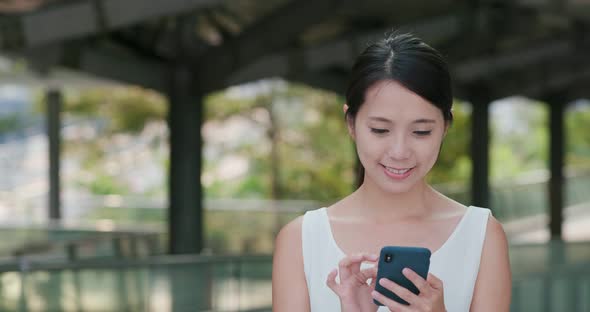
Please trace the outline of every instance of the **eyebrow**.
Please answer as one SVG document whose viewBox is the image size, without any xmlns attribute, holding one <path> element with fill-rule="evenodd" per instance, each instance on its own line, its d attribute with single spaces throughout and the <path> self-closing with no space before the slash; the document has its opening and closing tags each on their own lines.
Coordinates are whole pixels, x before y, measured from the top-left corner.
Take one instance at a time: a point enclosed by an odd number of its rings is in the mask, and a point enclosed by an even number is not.
<svg viewBox="0 0 590 312">
<path fill-rule="evenodd" d="M 432 119 L 428 119 L 422 118 L 420 119 L 414 120 L 413 123 L 427 123 L 429 124 L 436 123 L 436 120 Z M 369 117 L 370 120 L 383 122 L 392 123 L 393 123 L 391 120 L 383 117 Z"/>
<path fill-rule="evenodd" d="M 413 122 L 414 123 L 436 123 L 436 121 L 432 119 L 418 119 Z"/>
</svg>

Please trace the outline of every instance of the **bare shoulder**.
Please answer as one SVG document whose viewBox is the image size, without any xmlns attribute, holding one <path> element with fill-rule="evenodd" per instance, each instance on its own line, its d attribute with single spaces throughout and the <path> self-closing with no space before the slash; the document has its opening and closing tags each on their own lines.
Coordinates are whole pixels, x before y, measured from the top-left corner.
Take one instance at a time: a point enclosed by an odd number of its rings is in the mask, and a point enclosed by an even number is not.
<svg viewBox="0 0 590 312">
<path fill-rule="evenodd" d="M 272 291 L 273 311 L 309 311 L 309 298 L 303 265 L 302 244 L 302 231 L 303 217 L 301 216 L 290 222 L 281 229 L 276 238 L 275 243 L 275 248 L 273 256 L 272 285 Z"/>
<path fill-rule="evenodd" d="M 277 235 L 275 242 L 275 254 L 279 247 L 286 245 L 290 245 L 291 249 L 301 245 L 301 237 L 303 220 L 303 216 L 299 216 L 287 224 L 281 229 Z"/>
<path fill-rule="evenodd" d="M 509 254 L 508 241 L 505 232 L 501 223 L 494 217 L 491 214 L 488 219 L 480 263 L 480 271 L 495 267 L 499 270 L 509 270 L 509 259 L 508 252 Z"/>
<path fill-rule="evenodd" d="M 481 257 L 479 272 L 477 278 L 472 301 L 471 311 L 509 311 L 511 296 L 511 275 L 507 237 L 501 224 L 497 219 L 490 215 L 487 222 L 486 232 Z"/>
<path fill-rule="evenodd" d="M 482 263 L 484 265 L 492 259 L 497 258 L 501 258 L 508 257 L 508 242 L 506 234 L 502 225 L 494 216 L 490 215 L 488 219 L 487 224 L 483 248 L 482 253 Z"/>
<path fill-rule="evenodd" d="M 288 264 L 290 266 L 294 265 L 303 267 L 302 242 L 302 231 L 303 217 L 299 216 L 284 226 L 276 236 L 274 248 L 273 266 L 278 269 L 282 269 L 284 264 Z"/>
<path fill-rule="evenodd" d="M 488 247 L 495 248 L 501 247 L 502 248 L 508 248 L 507 238 L 504 230 L 502 225 L 494 216 L 490 215 L 487 223 L 486 238 L 485 240 L 488 246 Z M 484 244 L 484 248 L 487 246 Z"/>
</svg>

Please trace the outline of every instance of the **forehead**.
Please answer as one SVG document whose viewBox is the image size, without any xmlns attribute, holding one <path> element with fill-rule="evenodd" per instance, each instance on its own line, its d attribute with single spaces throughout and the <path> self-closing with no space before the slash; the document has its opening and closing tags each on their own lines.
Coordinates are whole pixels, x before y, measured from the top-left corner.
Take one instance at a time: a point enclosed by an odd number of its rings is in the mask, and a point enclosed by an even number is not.
<svg viewBox="0 0 590 312">
<path fill-rule="evenodd" d="M 390 117 L 395 116 L 399 117 L 418 118 L 426 117 L 435 118 L 443 118 L 439 108 L 415 93 L 411 91 L 395 81 L 381 81 L 369 88 L 365 96 L 365 101 L 359 112 L 364 110 L 366 114 Z"/>
</svg>

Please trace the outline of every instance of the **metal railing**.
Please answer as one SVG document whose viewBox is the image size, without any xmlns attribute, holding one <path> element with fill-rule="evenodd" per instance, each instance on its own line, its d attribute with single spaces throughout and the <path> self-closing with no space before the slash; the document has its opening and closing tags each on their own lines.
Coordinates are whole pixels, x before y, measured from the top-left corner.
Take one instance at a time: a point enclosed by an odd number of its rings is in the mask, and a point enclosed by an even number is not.
<svg viewBox="0 0 590 312">
<path fill-rule="evenodd" d="M 271 300 L 271 257 L 267 255 L 259 256 L 209 256 L 189 255 L 187 256 L 159 256 L 148 259 L 100 260 L 77 262 L 53 262 L 23 261 L 0 264 L 0 311 L 261 311 L 270 310 Z"/>
<path fill-rule="evenodd" d="M 590 311 L 590 242 L 571 242 L 565 243 L 558 241 L 553 241 L 545 244 L 538 244 L 516 245 L 511 246 L 511 265 L 513 272 L 513 292 L 511 306 L 511 311 L 518 312 L 522 311 L 557 312 L 565 311 L 572 312 Z"/>
<path fill-rule="evenodd" d="M 3 238 L 3 242 L 0 246 L 0 260 L 9 260 L 24 257 L 31 259 L 36 258 L 69 261 L 75 261 L 87 259 L 106 258 L 138 258 L 161 254 L 165 251 L 165 235 L 160 231 L 151 231 L 147 228 L 140 230 L 105 229 L 64 226 L 56 224 L 30 226 L 8 225 L 0 226 L 0 234 Z"/>
<path fill-rule="evenodd" d="M 269 311 L 271 304 L 271 281 L 272 259 L 269 255 L 220 256 L 193 255 L 159 256 L 147 259 L 95 260 L 80 262 L 41 262 L 37 261 L 0 263 L 0 311 L 45 311 L 49 310 L 68 311 L 234 311 Z M 513 292 L 511 308 L 513 312 L 538 311 L 573 312 L 590 311 L 590 242 L 569 243 L 551 242 L 543 244 L 511 245 L 510 250 L 513 278 Z"/>
</svg>

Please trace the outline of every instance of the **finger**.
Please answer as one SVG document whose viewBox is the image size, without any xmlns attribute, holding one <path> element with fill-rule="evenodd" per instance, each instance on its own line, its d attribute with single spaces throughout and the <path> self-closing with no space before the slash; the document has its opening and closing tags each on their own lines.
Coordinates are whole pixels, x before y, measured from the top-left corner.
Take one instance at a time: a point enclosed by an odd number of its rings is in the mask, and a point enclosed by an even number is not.
<svg viewBox="0 0 590 312">
<path fill-rule="evenodd" d="M 378 281 L 380 285 L 394 293 L 399 297 L 407 302 L 411 305 L 416 304 L 419 300 L 418 296 L 406 288 L 392 281 L 385 278 L 382 278 Z"/>
<path fill-rule="evenodd" d="M 338 294 L 338 285 L 335 279 L 338 273 L 338 271 L 337 269 L 333 269 L 328 275 L 327 277 L 326 284 L 329 288 L 337 294 Z"/>
<path fill-rule="evenodd" d="M 377 262 L 378 260 L 378 256 L 373 254 L 363 253 L 353 255 L 343 258 L 340 262 L 340 264 L 345 266 L 349 266 L 353 264 L 359 264 L 363 262 Z"/>
<path fill-rule="evenodd" d="M 431 287 L 438 290 L 442 290 L 443 288 L 443 281 L 434 275 L 430 273 L 429 273 L 427 277 L 427 282 L 429 283 Z"/>
<path fill-rule="evenodd" d="M 373 299 L 377 300 L 378 301 L 382 304 L 386 306 L 390 311 L 395 312 L 403 312 L 410 311 L 410 310 L 408 305 L 404 305 L 395 301 L 392 300 L 387 297 L 376 291 L 372 291 L 371 295 L 372 295 Z"/>
<path fill-rule="evenodd" d="M 359 277 L 359 283 L 366 284 L 367 284 L 368 280 L 371 279 L 371 285 L 373 285 L 377 274 L 377 268 L 375 267 L 370 267 L 372 268 L 367 268 L 360 271 L 358 275 Z"/>
<path fill-rule="evenodd" d="M 378 257 L 364 253 L 360 253 L 362 254 L 357 254 L 346 257 L 339 262 L 339 266 L 340 274 L 341 279 L 348 279 L 351 275 L 360 272 L 360 266 L 362 262 L 370 262 L 378 260 Z"/>
<path fill-rule="evenodd" d="M 376 263 L 379 259 L 379 255 L 375 254 L 367 254 L 365 255 L 366 257 L 366 261 L 368 262 L 372 262 Z"/>
<path fill-rule="evenodd" d="M 339 272 L 340 276 L 340 280 L 347 280 L 353 273 L 351 267 L 354 263 L 359 263 L 358 265 L 360 268 L 360 264 L 358 259 L 360 258 L 359 255 L 351 255 L 353 256 L 348 256 L 344 258 L 339 262 L 338 267 Z"/>
<path fill-rule="evenodd" d="M 370 278 L 376 278 L 377 274 L 377 267 L 371 267 L 369 268 L 368 268 L 361 270 L 361 273 L 365 280 L 365 281 L 369 279 Z"/>
<path fill-rule="evenodd" d="M 360 260 L 362 264 L 363 263 L 368 263 L 376 265 L 379 259 L 379 256 L 374 254 L 365 253 L 361 253 L 363 254 L 360 254 L 362 259 Z"/>
<path fill-rule="evenodd" d="M 417 288 L 420 292 L 426 294 L 430 290 L 428 286 L 429 286 L 426 280 L 412 270 L 408 268 L 403 268 L 402 272 L 406 278 L 412 282 Z"/>
</svg>

